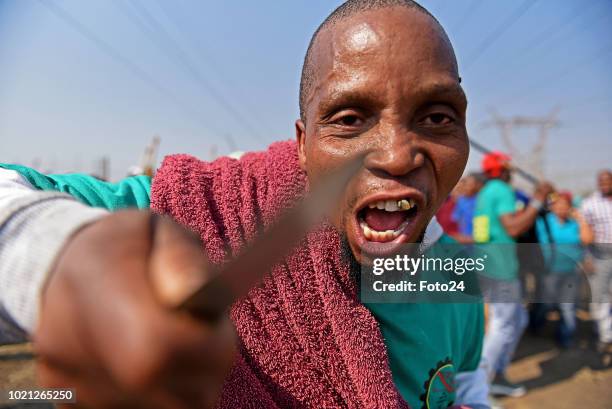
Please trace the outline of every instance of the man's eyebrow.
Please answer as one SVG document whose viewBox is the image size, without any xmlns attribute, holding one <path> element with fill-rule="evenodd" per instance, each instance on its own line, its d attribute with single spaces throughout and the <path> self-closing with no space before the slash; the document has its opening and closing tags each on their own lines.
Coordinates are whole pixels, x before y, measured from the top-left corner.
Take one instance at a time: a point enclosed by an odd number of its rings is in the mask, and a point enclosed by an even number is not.
<svg viewBox="0 0 612 409">
<path fill-rule="evenodd" d="M 320 107 L 320 111 L 324 113 L 329 111 L 351 106 L 364 108 L 373 109 L 378 105 L 382 103 L 377 103 L 376 96 L 365 90 L 354 88 L 356 89 L 347 89 L 331 90 L 331 91 L 327 98 L 321 101 Z"/>
<path fill-rule="evenodd" d="M 467 98 L 463 89 L 458 81 L 457 82 L 447 83 L 437 83 L 427 84 L 423 86 L 416 90 L 415 94 L 423 97 L 424 98 L 447 97 L 452 97 L 460 99 L 462 103 L 467 103 Z"/>
<path fill-rule="evenodd" d="M 367 90 L 360 87 L 351 88 L 349 87 L 340 86 L 329 90 L 329 94 L 321 100 L 318 111 L 322 114 L 327 114 L 346 107 L 357 107 L 374 110 L 384 105 L 384 102 L 379 100 L 377 95 Z M 413 90 L 411 99 L 426 102 L 427 99 L 446 98 L 457 101 L 462 104 L 467 104 L 467 98 L 460 84 L 456 80 L 451 82 L 438 82 L 425 84 Z"/>
<path fill-rule="evenodd" d="M 418 88 L 418 92 L 424 94 L 450 93 L 464 94 L 463 90 L 459 82 L 437 82 L 424 85 Z"/>
</svg>

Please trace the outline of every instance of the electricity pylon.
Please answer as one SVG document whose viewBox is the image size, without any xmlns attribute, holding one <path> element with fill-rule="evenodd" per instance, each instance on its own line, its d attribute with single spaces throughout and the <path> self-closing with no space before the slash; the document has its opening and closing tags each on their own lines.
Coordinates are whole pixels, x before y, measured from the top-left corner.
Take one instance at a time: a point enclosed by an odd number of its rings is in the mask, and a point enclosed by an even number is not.
<svg viewBox="0 0 612 409">
<path fill-rule="evenodd" d="M 544 179 L 545 169 L 545 149 L 548 138 L 549 130 L 553 128 L 558 127 L 560 123 L 557 119 L 558 108 L 553 110 L 550 114 L 544 117 L 517 116 L 505 118 L 499 115 L 495 110 L 491 110 L 492 120 L 484 124 L 485 128 L 494 126 L 499 129 L 505 147 L 515 162 L 534 174 L 540 179 Z M 514 135 L 514 131 L 520 128 L 536 128 L 537 132 L 534 142 L 527 147 L 523 140 L 519 142 Z"/>
</svg>

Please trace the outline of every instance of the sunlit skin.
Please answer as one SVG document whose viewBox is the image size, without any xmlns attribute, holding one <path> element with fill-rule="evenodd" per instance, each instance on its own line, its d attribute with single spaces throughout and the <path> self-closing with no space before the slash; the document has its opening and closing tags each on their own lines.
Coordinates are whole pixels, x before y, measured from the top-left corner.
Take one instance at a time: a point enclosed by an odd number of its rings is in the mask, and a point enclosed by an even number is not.
<svg viewBox="0 0 612 409">
<path fill-rule="evenodd" d="M 321 32 L 314 52 L 316 76 L 312 92 L 308 95 L 304 121 L 297 120 L 296 127 L 300 163 L 313 186 L 327 173 L 352 158 L 363 155 L 362 166 L 347 186 L 333 222 L 346 236 L 356 261 L 367 263 L 373 253 L 380 254 L 391 250 L 391 244 L 366 242 L 358 225 L 357 213 L 372 200 L 401 198 L 408 196 L 416 201 L 418 209 L 413 221 L 393 245 L 418 241 L 432 217 L 459 179 L 466 165 L 469 149 L 465 122 L 467 102 L 461 85 L 453 49 L 441 28 L 432 18 L 416 10 L 394 7 L 361 13 Z"/>
</svg>

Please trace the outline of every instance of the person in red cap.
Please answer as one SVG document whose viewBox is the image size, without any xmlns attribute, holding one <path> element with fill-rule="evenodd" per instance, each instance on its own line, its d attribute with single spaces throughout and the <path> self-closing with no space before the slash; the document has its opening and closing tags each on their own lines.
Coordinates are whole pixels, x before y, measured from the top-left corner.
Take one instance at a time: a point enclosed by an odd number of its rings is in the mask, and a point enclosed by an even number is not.
<svg viewBox="0 0 612 409">
<path fill-rule="evenodd" d="M 501 152 L 492 152 L 484 156 L 481 169 L 488 179 L 478 196 L 473 224 L 473 236 L 476 243 L 487 244 L 488 263 L 480 278 L 484 297 L 489 306 L 489 321 L 484 343 L 481 363 L 491 380 L 490 392 L 495 395 L 520 396 L 526 392 L 525 386 L 513 384 L 506 379 L 505 372 L 527 323 L 527 313 L 521 301 L 521 285 L 518 272 L 519 268 L 515 239 L 533 226 L 547 196 L 552 190 L 551 184 L 543 183 L 537 187 L 532 199 L 526 209 L 518 211 L 516 205 L 516 195 L 510 183 L 512 171 L 510 156 Z"/>
<path fill-rule="evenodd" d="M 505 170 L 510 170 L 510 156 L 498 151 L 494 151 L 484 155 L 481 166 L 483 171 L 488 177 L 493 178 L 500 178 Z"/>
</svg>

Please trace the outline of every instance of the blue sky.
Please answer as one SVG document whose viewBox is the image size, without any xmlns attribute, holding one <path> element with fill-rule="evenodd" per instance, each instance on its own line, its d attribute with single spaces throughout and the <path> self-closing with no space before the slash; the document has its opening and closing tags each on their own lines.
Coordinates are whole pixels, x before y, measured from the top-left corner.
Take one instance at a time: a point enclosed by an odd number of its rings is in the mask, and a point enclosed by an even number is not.
<svg viewBox="0 0 612 409">
<path fill-rule="evenodd" d="M 95 161 L 105 154 L 111 157 L 111 177 L 120 178 L 129 166 L 137 163 L 145 146 L 155 134 L 162 137 L 160 154 L 184 152 L 204 158 L 233 151 L 260 149 L 275 140 L 293 138 L 293 122 L 298 115 L 297 94 L 302 59 L 312 31 L 340 1 L 243 1 L 226 2 L 174 0 L 48 0 L 0 0 L 0 161 L 18 162 L 58 171 L 95 171 Z M 507 150 L 496 128 L 486 126 L 493 108 L 500 116 L 543 116 L 556 110 L 560 126 L 550 130 L 545 153 L 545 174 L 563 187 L 584 189 L 592 186 L 595 169 L 612 164 L 612 3 L 608 0 L 425 0 L 421 2 L 443 23 L 454 45 L 469 102 L 469 128 L 471 137 L 493 148 Z M 516 131 L 513 139 L 521 152 L 530 152 L 538 131 L 532 129 Z M 480 156 L 473 152 L 469 167 L 477 167 Z"/>
</svg>

